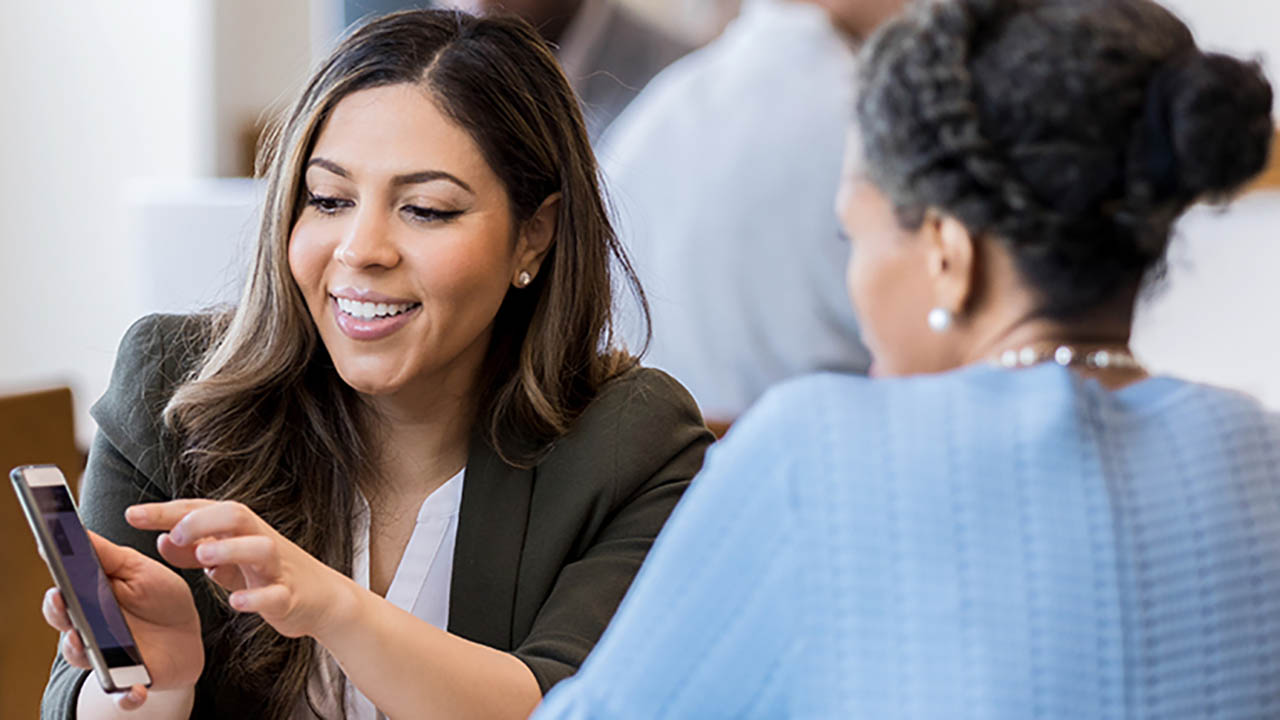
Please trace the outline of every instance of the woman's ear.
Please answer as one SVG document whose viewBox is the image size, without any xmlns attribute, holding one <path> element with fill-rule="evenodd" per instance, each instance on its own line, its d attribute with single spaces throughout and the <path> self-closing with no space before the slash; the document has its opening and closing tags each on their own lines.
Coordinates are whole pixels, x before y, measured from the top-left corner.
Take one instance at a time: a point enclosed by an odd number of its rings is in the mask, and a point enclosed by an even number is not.
<svg viewBox="0 0 1280 720">
<path fill-rule="evenodd" d="M 931 210 L 926 214 L 925 229 L 926 253 L 935 306 L 950 311 L 955 317 L 962 317 L 973 299 L 976 291 L 977 255 L 976 240 L 965 225 L 954 217 Z"/>
<path fill-rule="evenodd" d="M 539 208 L 521 226 L 515 254 L 517 278 L 523 271 L 531 278 L 537 274 L 540 265 L 553 243 L 555 238 L 562 195 L 558 192 L 547 197 Z"/>
</svg>

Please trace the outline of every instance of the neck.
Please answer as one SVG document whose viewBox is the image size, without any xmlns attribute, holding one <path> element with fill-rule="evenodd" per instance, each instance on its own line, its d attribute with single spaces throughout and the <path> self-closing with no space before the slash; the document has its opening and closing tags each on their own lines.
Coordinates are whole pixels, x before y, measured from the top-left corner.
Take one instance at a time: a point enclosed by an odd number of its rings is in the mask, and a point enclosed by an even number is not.
<svg viewBox="0 0 1280 720">
<path fill-rule="evenodd" d="M 371 491 L 375 494 L 408 494 L 425 496 L 445 482 L 465 466 L 474 415 L 471 392 L 463 393 L 443 393 L 431 398 L 401 396 L 378 398 L 373 402 L 379 426 L 376 442 L 377 466 L 373 475 Z"/>
<path fill-rule="evenodd" d="M 1022 322 L 1007 328 L 985 340 L 974 344 L 966 354 L 966 365 L 999 356 L 1002 352 L 1027 347 L 1040 347 L 1066 345 L 1085 350 L 1102 349 L 1122 349 L 1128 347 L 1130 335 L 1127 327 L 1122 330 L 1102 331 L 1097 328 L 1082 328 L 1047 320 L 1036 319 Z"/>
<path fill-rule="evenodd" d="M 1049 351 L 1060 346 L 1067 346 L 1081 354 L 1102 350 L 1128 352 L 1131 334 L 1132 302 L 1127 302 L 1127 310 L 1120 311 L 1111 305 L 1069 321 L 1054 320 L 1033 315 L 1027 315 L 996 330 L 980 341 L 973 343 L 966 354 L 965 364 L 996 361 L 1005 352 L 1032 348 L 1038 351 Z M 1145 378 L 1147 374 L 1141 368 L 1125 367 L 1103 368 L 1077 368 L 1077 372 L 1093 377 L 1107 387 L 1121 387 Z"/>
<path fill-rule="evenodd" d="M 447 368 L 406 386 L 391 394 L 369 397 L 369 402 L 374 412 L 376 466 L 370 474 L 366 491 L 378 494 L 425 496 L 448 480 L 465 466 L 477 409 L 479 380 L 488 345 L 489 333 L 485 333 Z"/>
</svg>

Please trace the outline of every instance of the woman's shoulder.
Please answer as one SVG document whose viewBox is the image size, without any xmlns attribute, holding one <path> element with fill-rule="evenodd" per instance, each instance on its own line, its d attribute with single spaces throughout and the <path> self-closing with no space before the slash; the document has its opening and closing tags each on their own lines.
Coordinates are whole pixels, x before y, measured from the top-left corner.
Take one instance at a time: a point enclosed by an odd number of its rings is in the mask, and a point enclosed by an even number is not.
<svg viewBox="0 0 1280 720">
<path fill-rule="evenodd" d="M 159 372 L 190 369 L 203 355 L 208 346 L 210 333 L 215 323 L 215 315 L 207 313 L 193 314 L 150 314 L 135 321 L 125 333 L 119 346 L 113 380 L 117 374 L 133 375 L 137 371 Z"/>
<path fill-rule="evenodd" d="M 803 377 L 775 386 L 737 423 L 729 435 L 754 433 L 756 444 L 776 435 L 782 447 L 847 458 L 873 455 L 881 457 L 894 448 L 963 446 L 993 452 L 1009 452 L 1014 444 L 1037 444 L 1054 453 L 1063 445 L 1063 438 L 1099 433 L 1177 433 L 1199 438 L 1212 447 L 1211 438 L 1248 437 L 1250 443 L 1280 450 L 1280 414 L 1246 393 L 1167 376 L 1156 376 L 1119 389 L 1110 389 L 1067 368 L 1048 364 L 1016 371 L 980 364 L 937 374 L 873 379 L 855 375 L 828 373 Z M 905 463 L 921 461 L 924 456 L 906 449 L 899 459 Z"/>
<path fill-rule="evenodd" d="M 662 370 L 644 366 L 638 366 L 621 374 L 605 383 L 589 406 L 587 412 L 606 413 L 629 413 L 667 410 L 687 414 L 691 413 L 701 418 L 695 401 L 687 389 L 677 380 Z"/>
<path fill-rule="evenodd" d="M 605 383 L 595 397 L 564 436 L 557 440 L 538 466 L 550 470 L 574 468 L 575 473 L 585 470 L 588 475 L 598 475 L 601 469 L 612 470 L 604 475 L 626 483 L 630 477 L 640 482 L 650 477 L 677 455 L 695 455 L 700 466 L 702 453 L 713 439 L 692 396 L 678 381 L 662 371 L 638 366 Z"/>
<path fill-rule="evenodd" d="M 122 389 L 139 390 L 173 390 L 195 367 L 206 351 L 215 322 L 215 316 L 211 314 L 152 314 L 137 320 L 126 332 L 120 344 L 108 391 L 103 400 L 113 399 L 113 391 Z"/>
<path fill-rule="evenodd" d="M 1123 389 L 1116 394 L 1109 406 L 1141 421 L 1147 421 L 1161 432 L 1176 434 L 1185 438 L 1182 449 L 1196 448 L 1195 452 L 1218 451 L 1226 449 L 1226 454 L 1236 458 L 1280 457 L 1280 413 L 1257 397 L 1242 391 L 1173 377 L 1157 376 Z"/>
<path fill-rule="evenodd" d="M 635 432 L 660 431 L 663 425 L 687 423 L 702 426 L 703 422 L 699 409 L 691 394 L 675 379 L 663 371 L 643 366 L 638 366 L 620 374 L 602 385 L 595 396 L 573 424 L 566 438 L 581 436 L 597 439 L 604 435 Z"/>
<path fill-rule="evenodd" d="M 749 429 L 764 428 L 775 434 L 809 434 L 820 427 L 827 427 L 879 416 L 877 408 L 891 392 L 891 388 L 860 374 L 833 372 L 825 372 L 799 376 L 775 385 L 762 395 L 735 424 L 730 433 L 745 434 Z"/>
<path fill-rule="evenodd" d="M 769 447 L 784 455 L 835 462 L 883 454 L 884 448 L 901 446 L 904 434 L 914 438 L 953 431 L 947 424 L 962 417 L 974 432 L 982 432 L 980 418 L 1012 414 L 1010 406 L 1025 402 L 1055 404 L 1050 395 L 1061 395 L 1062 405 L 1068 406 L 1071 388 L 1059 378 L 1032 378 L 985 367 L 970 367 L 944 373 L 881 378 L 843 372 L 824 372 L 800 376 L 781 383 L 768 390 L 730 429 L 726 445 Z"/>
<path fill-rule="evenodd" d="M 153 314 L 141 318 L 130 327 L 121 341 L 107 390 L 90 411 L 100 430 L 124 456 L 137 464 L 140 458 L 148 455 L 159 445 L 163 430 L 162 411 L 177 388 L 194 371 L 208 346 L 215 318 L 212 314 L 173 315 L 169 314 Z"/>
</svg>

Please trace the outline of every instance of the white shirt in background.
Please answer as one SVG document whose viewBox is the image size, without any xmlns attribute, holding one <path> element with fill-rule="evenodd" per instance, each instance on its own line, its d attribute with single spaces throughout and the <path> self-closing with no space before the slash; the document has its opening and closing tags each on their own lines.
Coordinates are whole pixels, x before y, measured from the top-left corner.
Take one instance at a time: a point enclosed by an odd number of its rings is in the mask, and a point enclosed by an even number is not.
<svg viewBox="0 0 1280 720">
<path fill-rule="evenodd" d="M 598 152 L 621 236 L 634 261 L 652 306 L 654 335 L 646 363 L 668 371 L 690 389 L 708 418 L 727 421 L 739 415 L 769 386 L 793 375 L 824 369 L 865 371 L 870 360 L 860 341 L 843 280 L 849 249 L 839 238 L 833 207 L 854 100 L 854 53 L 819 7 L 801 2 L 751 2 L 718 40 L 678 61 L 656 77 L 602 138 Z M 634 350 L 640 341 L 634 309 L 622 306 L 624 316 L 630 315 L 628 343 Z"/>
</svg>

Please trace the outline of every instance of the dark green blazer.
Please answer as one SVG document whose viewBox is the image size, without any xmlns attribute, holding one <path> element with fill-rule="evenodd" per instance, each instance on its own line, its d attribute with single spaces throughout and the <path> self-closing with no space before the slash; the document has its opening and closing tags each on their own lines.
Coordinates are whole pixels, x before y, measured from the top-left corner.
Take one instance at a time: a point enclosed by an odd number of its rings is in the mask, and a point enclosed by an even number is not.
<svg viewBox="0 0 1280 720">
<path fill-rule="evenodd" d="M 700 465 L 712 439 L 691 396 L 669 376 L 652 369 L 638 369 L 607 384 L 572 428 L 534 468 L 520 469 L 505 464 L 485 442 L 474 441 L 470 449 L 457 532 L 448 627 L 449 632 L 513 654 L 529 665 L 543 691 L 575 672 L 601 634 L 639 568 L 651 544 Z M 156 315 L 137 322 L 123 340 L 107 393 L 90 411 L 99 425 L 83 480 L 80 507 L 87 527 L 118 543 L 127 544 L 158 560 L 154 533 L 137 531 L 124 522 L 123 511 L 131 504 L 172 499 L 169 464 L 159 411 L 205 350 L 196 341 L 199 318 Z M 253 717 L 257 708 L 252 693 L 219 682 L 217 668 L 233 658 L 207 656 L 192 717 Z M 89 673 L 68 666 L 60 657 L 55 660 L 42 711 L 43 718 L 72 718 L 79 689 Z M 219 610 L 196 571 L 185 571 L 207 630 Z"/>
</svg>

